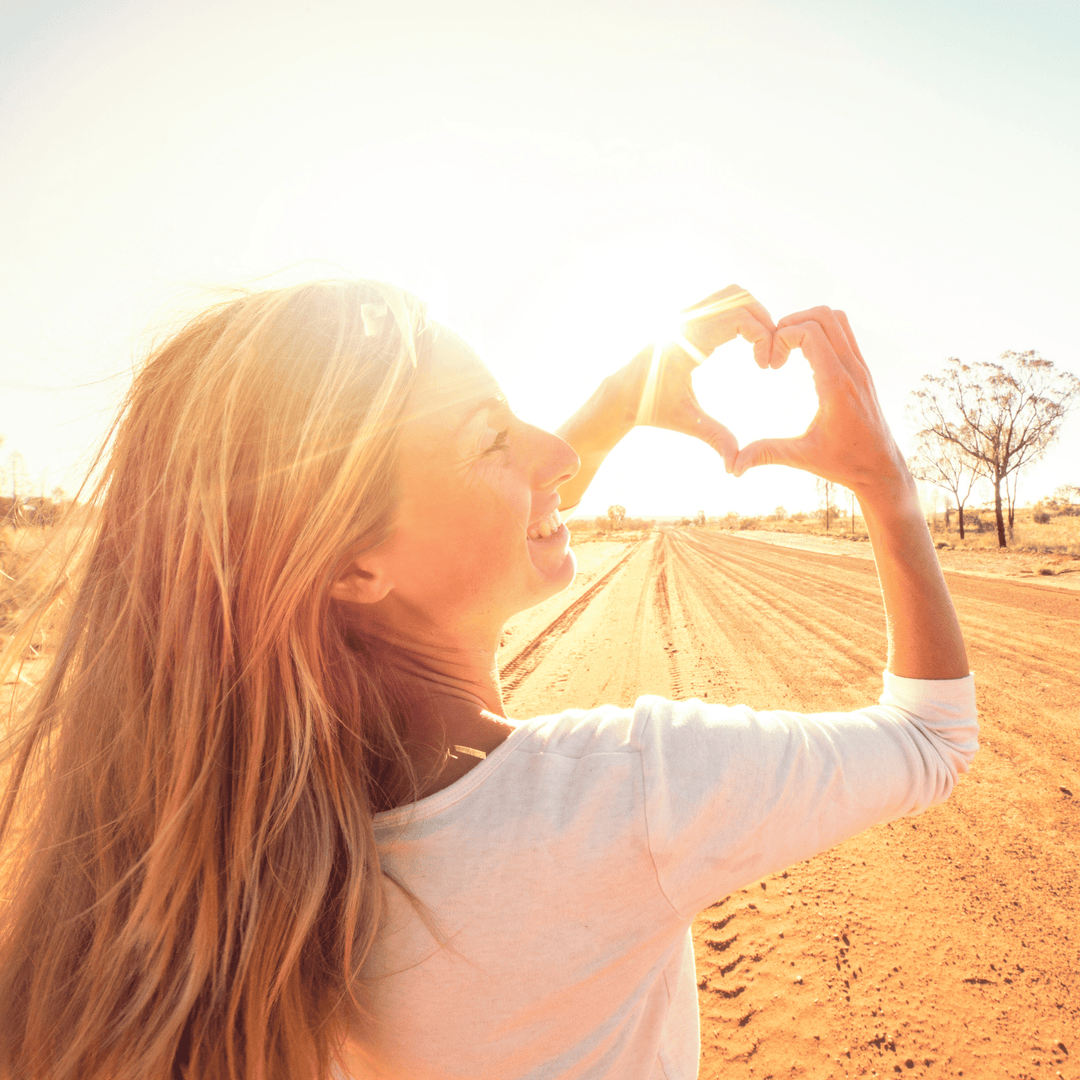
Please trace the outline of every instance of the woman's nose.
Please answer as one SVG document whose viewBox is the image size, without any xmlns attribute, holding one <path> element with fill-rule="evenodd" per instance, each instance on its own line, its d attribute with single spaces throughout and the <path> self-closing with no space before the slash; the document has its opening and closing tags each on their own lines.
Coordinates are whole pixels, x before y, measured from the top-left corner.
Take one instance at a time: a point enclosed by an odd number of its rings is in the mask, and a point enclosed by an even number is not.
<svg viewBox="0 0 1080 1080">
<path fill-rule="evenodd" d="M 580 459 L 572 447 L 557 435 L 539 428 L 533 428 L 536 440 L 536 453 L 533 474 L 534 486 L 544 490 L 557 488 L 570 479 L 579 471 Z"/>
</svg>

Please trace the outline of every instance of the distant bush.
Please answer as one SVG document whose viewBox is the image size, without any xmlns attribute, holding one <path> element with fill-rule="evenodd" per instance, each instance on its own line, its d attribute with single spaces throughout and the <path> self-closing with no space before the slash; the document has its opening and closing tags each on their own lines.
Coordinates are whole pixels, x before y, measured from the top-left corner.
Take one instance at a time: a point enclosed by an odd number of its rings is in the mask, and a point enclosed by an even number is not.
<svg viewBox="0 0 1080 1080">
<path fill-rule="evenodd" d="M 1048 524 L 1051 520 L 1051 515 L 1045 511 L 1035 511 L 1033 514 L 1033 521 L 1038 524 Z"/>
<path fill-rule="evenodd" d="M 644 531 L 655 527 L 655 521 L 651 519 L 624 517 L 616 523 L 606 516 L 598 516 L 594 519 L 572 519 L 568 524 L 569 530 L 577 532 L 596 532 L 616 535 L 623 532 L 638 531 Z"/>
<path fill-rule="evenodd" d="M 760 518 L 756 517 L 739 517 L 737 524 L 737 528 L 741 530 L 747 530 L 756 529 L 760 524 Z"/>
<path fill-rule="evenodd" d="M 990 519 L 983 519 L 979 510 L 972 510 L 970 511 L 965 511 L 964 518 L 965 531 L 982 533 L 996 530 L 996 520 L 992 518 Z"/>
</svg>

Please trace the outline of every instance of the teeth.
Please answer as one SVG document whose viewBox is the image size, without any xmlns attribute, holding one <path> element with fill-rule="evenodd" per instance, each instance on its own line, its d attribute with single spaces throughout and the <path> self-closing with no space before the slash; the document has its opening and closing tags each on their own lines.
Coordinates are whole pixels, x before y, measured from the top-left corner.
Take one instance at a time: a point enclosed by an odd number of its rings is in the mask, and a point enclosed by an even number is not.
<svg viewBox="0 0 1080 1080">
<path fill-rule="evenodd" d="M 548 538 L 561 527 L 562 520 L 558 510 L 555 510 L 535 526 L 526 533 L 530 539 L 534 539 Z"/>
</svg>

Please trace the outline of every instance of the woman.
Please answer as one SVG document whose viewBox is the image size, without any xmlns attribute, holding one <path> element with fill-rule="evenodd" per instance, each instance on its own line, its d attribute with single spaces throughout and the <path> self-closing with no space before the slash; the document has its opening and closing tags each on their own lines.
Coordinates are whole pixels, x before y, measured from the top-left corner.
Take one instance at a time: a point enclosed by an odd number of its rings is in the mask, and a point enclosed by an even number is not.
<svg viewBox="0 0 1080 1080">
<path fill-rule="evenodd" d="M 404 293 L 373 282 L 325 282 L 238 298 L 197 318 L 151 358 L 132 386 L 96 496 L 98 511 L 54 663 L 9 739 L 0 971 L 0 1078 L 287 1078 L 343 1075 L 412 1078 L 692 1078 L 698 1069 L 697 1006 L 689 928 L 694 913 L 717 897 L 877 823 L 943 801 L 975 752 L 974 697 L 961 635 L 903 459 L 882 417 L 867 368 L 844 315 L 822 307 L 774 322 L 751 296 L 733 287 L 686 312 L 679 345 L 644 352 L 608 379 L 555 437 L 517 420 L 477 356 Z M 607 453 L 637 422 L 663 426 L 708 440 L 737 476 L 759 463 L 782 462 L 850 487 L 859 497 L 874 546 L 889 626 L 889 662 L 882 702 L 854 713 L 809 716 L 643 698 L 636 704 L 510 722 L 502 707 L 495 654 L 505 619 L 568 585 L 575 568 L 558 508 L 575 506 Z M 696 405 L 689 379 L 695 363 L 738 334 L 753 342 L 757 363 L 778 368 L 795 347 L 811 362 L 821 407 L 804 436 L 743 447 Z M 30 622 L 4 658 L 6 669 L 34 631 Z M 60 583 L 37 616 L 63 600 Z"/>
</svg>

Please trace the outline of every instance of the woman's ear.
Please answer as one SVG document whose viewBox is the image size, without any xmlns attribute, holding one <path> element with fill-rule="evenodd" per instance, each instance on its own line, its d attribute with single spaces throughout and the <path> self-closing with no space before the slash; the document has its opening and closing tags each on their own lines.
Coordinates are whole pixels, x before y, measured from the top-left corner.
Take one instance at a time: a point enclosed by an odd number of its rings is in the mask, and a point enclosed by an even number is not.
<svg viewBox="0 0 1080 1080">
<path fill-rule="evenodd" d="M 330 588 L 330 597 L 340 601 L 356 604 L 373 604 L 383 599 L 389 592 L 393 586 L 385 567 L 377 560 L 362 557 L 350 564 Z"/>
</svg>

